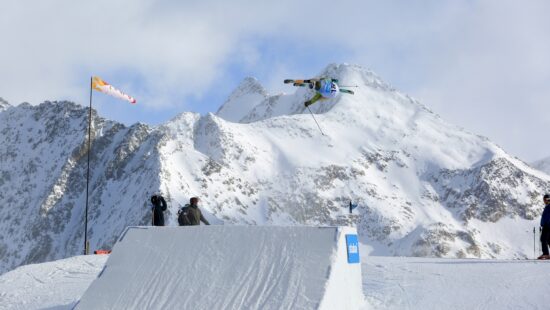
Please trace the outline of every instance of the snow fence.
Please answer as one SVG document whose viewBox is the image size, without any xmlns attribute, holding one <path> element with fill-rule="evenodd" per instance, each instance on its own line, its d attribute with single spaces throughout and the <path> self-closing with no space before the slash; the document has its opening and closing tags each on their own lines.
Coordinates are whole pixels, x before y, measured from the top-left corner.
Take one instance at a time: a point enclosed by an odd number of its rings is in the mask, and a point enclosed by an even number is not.
<svg viewBox="0 0 550 310">
<path fill-rule="evenodd" d="M 75 309 L 358 309 L 363 301 L 361 274 L 356 229 L 349 227 L 285 227 L 263 226 L 195 226 L 191 227 L 129 227 L 118 240 L 103 270 L 82 297 Z"/>
</svg>

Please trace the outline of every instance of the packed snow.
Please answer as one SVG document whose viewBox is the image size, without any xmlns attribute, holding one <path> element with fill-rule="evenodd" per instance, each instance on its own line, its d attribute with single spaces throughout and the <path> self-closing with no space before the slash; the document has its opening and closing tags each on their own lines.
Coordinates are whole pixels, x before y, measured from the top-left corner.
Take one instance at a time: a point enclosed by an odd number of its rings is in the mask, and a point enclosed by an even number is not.
<svg viewBox="0 0 550 310">
<path fill-rule="evenodd" d="M 429 309 L 548 309 L 550 285 L 548 279 L 549 261 L 456 259 L 396 257 L 370 256 L 365 255 L 365 250 L 361 248 L 362 289 L 366 300 L 362 309 L 412 309 L 424 310 Z M 20 267 L 12 271 L 0 276 L 0 309 L 23 309 L 28 310 L 45 308 L 63 310 L 72 308 L 104 267 L 106 256 L 78 256 L 69 259 Z M 198 293 L 202 287 L 193 287 Z"/>
<path fill-rule="evenodd" d="M 452 259 L 363 256 L 363 289 L 369 307 L 365 309 L 506 309 L 549 309 L 550 305 L 550 282 L 548 278 L 550 266 L 550 261 L 508 260 Z"/>
<path fill-rule="evenodd" d="M 106 262 L 108 255 L 90 255 L 88 256 L 77 256 L 48 263 L 25 265 L 0 276 L 0 309 L 26 310 L 37 309 L 72 309 L 92 282 L 96 278 Z"/>
</svg>

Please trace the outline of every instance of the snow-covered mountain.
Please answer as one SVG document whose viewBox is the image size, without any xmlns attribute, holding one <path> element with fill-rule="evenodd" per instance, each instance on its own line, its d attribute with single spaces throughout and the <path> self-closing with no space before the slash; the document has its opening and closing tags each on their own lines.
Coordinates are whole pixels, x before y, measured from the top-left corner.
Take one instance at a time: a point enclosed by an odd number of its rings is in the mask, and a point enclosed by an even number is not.
<svg viewBox="0 0 550 310">
<path fill-rule="evenodd" d="M 257 79 L 250 77 L 246 77 L 241 83 L 230 95 L 226 102 L 220 107 L 216 114 L 223 119 L 230 121 L 237 122 L 246 117 L 246 116 L 254 106 L 266 99 L 269 98 L 268 92 L 264 88 Z"/>
<path fill-rule="evenodd" d="M 312 95 L 310 90 L 301 88 L 289 94 L 270 95 L 255 79 L 246 79 L 215 114 L 202 115 L 185 112 L 157 128 L 138 123 L 130 127 L 94 115 L 90 194 L 89 234 L 92 248 L 109 248 L 126 225 L 148 225 L 151 215 L 146 201 L 153 191 L 160 191 L 169 199 L 168 224 L 176 225 L 175 210 L 191 196 L 200 195 L 208 219 L 214 223 L 263 225 L 356 224 L 362 241 L 376 255 L 412 255 L 419 256 L 523 258 L 532 255 L 532 231 L 543 208 L 539 196 L 550 188 L 550 178 L 508 154 L 489 140 L 447 123 L 420 103 L 392 88 L 373 73 L 357 65 L 329 65 L 320 75 L 338 78 L 342 84 L 359 85 L 354 96 L 343 94 L 335 99 L 318 102 L 311 107 L 326 136 L 321 135 L 309 112 L 304 111 L 303 101 Z M 0 177 L 0 273 L 22 264 L 56 259 L 81 253 L 83 246 L 83 219 L 85 199 L 87 109 L 69 102 L 46 102 L 38 106 L 24 104 L 6 109 L 0 115 Z M 353 215 L 347 213 L 350 199 L 359 204 Z"/>
<path fill-rule="evenodd" d="M 69 102 L 46 102 L 38 106 L 23 104 L 0 112 L 0 134 L 3 142 L 0 148 L 0 212 L 2 224 L 0 228 L 0 254 L 2 258 L 1 270 L 29 262 L 39 262 L 81 253 L 83 248 L 83 225 L 86 185 L 86 145 L 87 109 Z M 125 225 L 147 222 L 148 215 L 144 212 L 145 200 L 143 191 L 152 188 L 158 188 L 160 183 L 158 156 L 153 154 L 158 143 L 158 135 L 145 125 L 137 124 L 129 128 L 94 116 L 94 138 L 91 157 L 90 200 L 90 219 L 94 224 L 90 226 L 89 233 L 94 236 L 94 247 L 111 245 Z"/>
</svg>

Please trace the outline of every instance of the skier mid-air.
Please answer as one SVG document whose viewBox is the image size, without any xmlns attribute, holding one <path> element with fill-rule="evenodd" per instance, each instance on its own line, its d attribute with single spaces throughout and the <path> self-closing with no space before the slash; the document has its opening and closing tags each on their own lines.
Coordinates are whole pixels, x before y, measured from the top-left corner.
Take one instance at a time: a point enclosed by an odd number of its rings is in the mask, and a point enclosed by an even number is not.
<svg viewBox="0 0 550 310">
<path fill-rule="evenodd" d="M 319 78 L 302 80 L 285 79 L 284 82 L 286 84 L 292 83 L 293 86 L 304 87 L 308 87 L 316 91 L 315 95 L 310 99 L 304 102 L 304 106 L 308 109 L 320 130 L 323 136 L 325 135 L 321 129 L 309 107 L 311 105 L 320 100 L 335 98 L 339 92 L 350 94 L 354 95 L 354 92 L 350 90 L 346 89 L 342 89 L 338 84 L 338 80 L 330 78 L 323 77 Z M 350 86 L 353 87 L 358 87 L 356 86 Z"/>
<path fill-rule="evenodd" d="M 303 104 L 307 107 L 313 104 L 319 100 L 334 98 L 338 95 L 339 92 L 350 94 L 354 95 L 354 92 L 350 90 L 340 88 L 338 84 L 338 80 L 329 78 L 321 78 L 317 79 L 297 80 L 287 79 L 283 82 L 287 84 L 291 82 L 294 86 L 303 87 L 308 87 L 316 91 L 315 95 L 310 99 Z"/>
</svg>

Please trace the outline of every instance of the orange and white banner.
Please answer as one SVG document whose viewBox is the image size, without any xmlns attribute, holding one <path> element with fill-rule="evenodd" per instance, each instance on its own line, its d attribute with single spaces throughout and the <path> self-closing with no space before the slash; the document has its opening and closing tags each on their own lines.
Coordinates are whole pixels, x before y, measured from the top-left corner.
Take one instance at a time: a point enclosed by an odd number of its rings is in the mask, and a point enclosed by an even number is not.
<svg viewBox="0 0 550 310">
<path fill-rule="evenodd" d="M 93 77 L 92 80 L 92 87 L 93 89 L 104 93 L 115 97 L 121 99 L 128 101 L 133 104 L 137 103 L 136 99 L 130 96 L 115 88 L 111 85 L 101 79 L 101 78 L 97 77 Z"/>
</svg>

